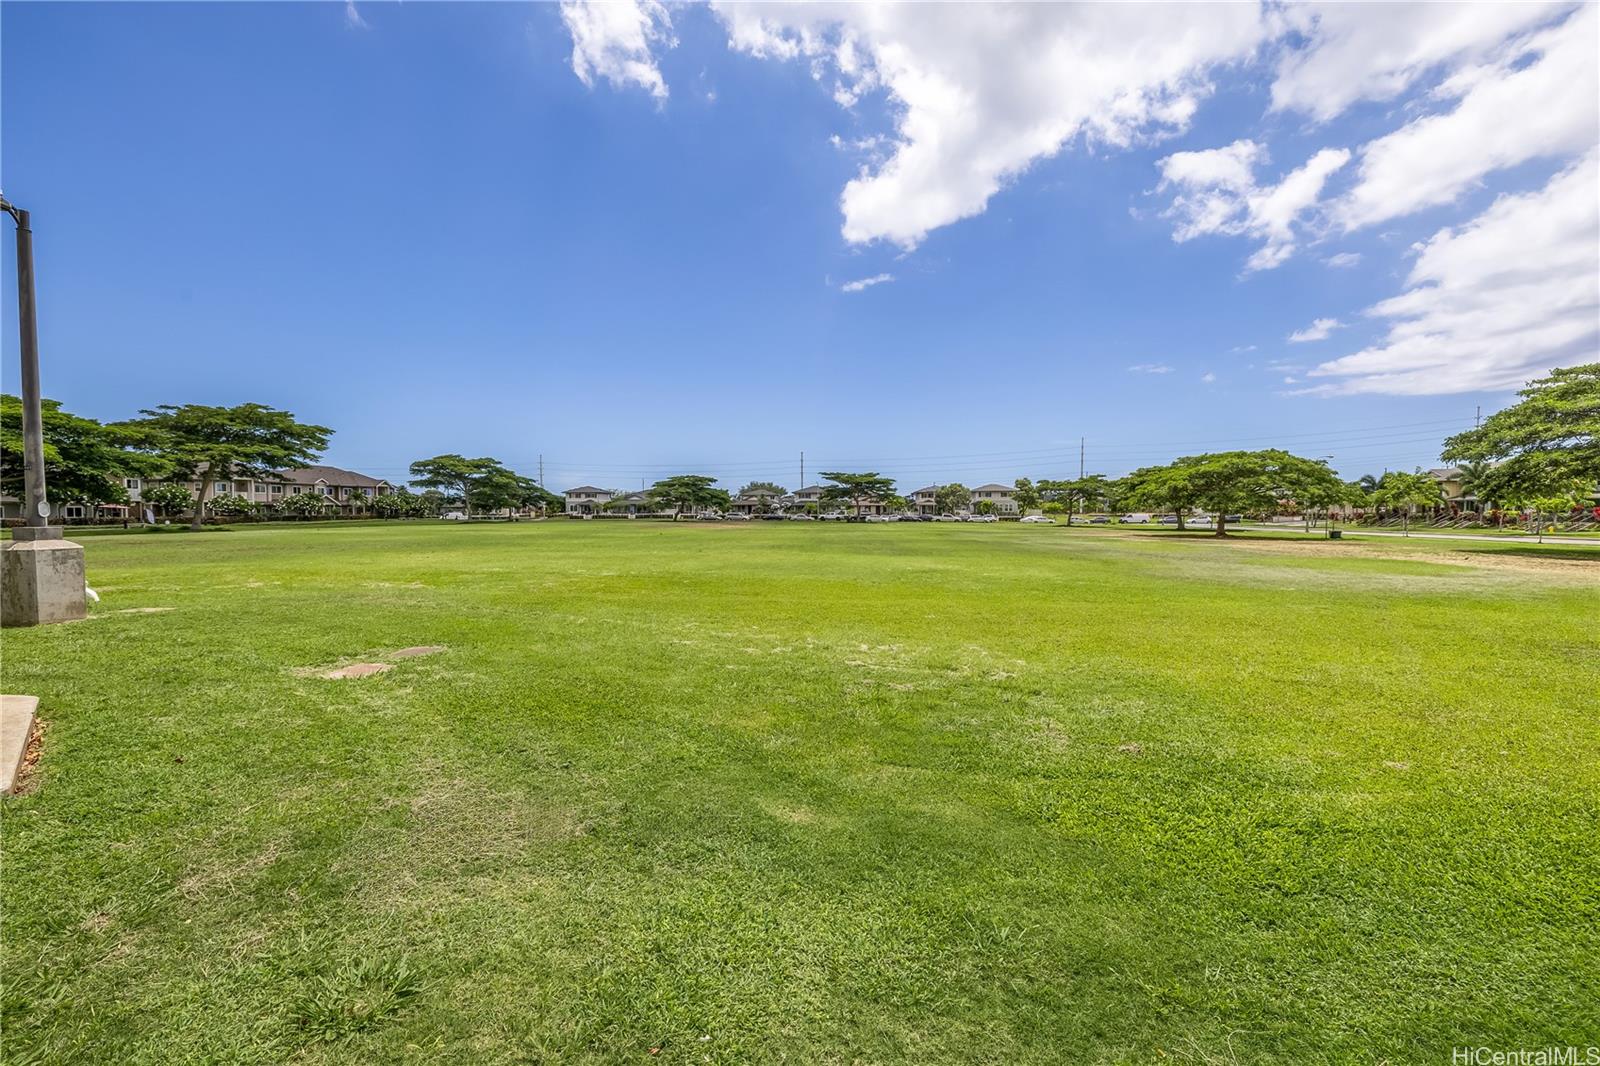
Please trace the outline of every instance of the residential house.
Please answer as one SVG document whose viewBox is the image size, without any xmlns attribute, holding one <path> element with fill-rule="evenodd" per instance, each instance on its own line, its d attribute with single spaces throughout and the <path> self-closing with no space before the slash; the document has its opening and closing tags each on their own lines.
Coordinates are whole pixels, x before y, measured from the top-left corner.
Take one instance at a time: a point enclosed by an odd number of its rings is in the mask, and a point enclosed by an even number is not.
<svg viewBox="0 0 1600 1066">
<path fill-rule="evenodd" d="M 815 508 L 820 511 L 821 507 L 823 487 L 819 485 L 813 485 L 798 489 L 787 499 L 785 507 L 802 512 L 807 512 L 809 508 Z"/>
<path fill-rule="evenodd" d="M 587 485 L 568 489 L 565 494 L 565 510 L 568 515 L 591 515 L 596 514 L 617 495 L 614 491 Z"/>
<path fill-rule="evenodd" d="M 623 514 L 631 518 L 638 516 L 671 515 L 671 508 L 662 508 L 653 504 L 647 491 L 635 491 L 620 495 L 614 495 L 606 508 L 607 511 L 618 514 Z"/>
<path fill-rule="evenodd" d="M 335 467 L 320 465 L 305 468 L 277 471 L 264 479 L 238 478 L 211 480 L 201 471 L 202 479 L 176 482 L 188 488 L 192 498 L 197 497 L 208 480 L 207 500 L 223 494 L 239 495 L 258 505 L 277 506 L 290 496 L 311 493 L 324 497 L 343 514 L 355 513 L 360 502 L 359 491 L 366 499 L 395 492 L 394 487 L 387 481 Z M 52 521 L 68 523 L 142 518 L 150 508 L 142 499 L 144 491 L 169 482 L 165 480 L 128 477 L 123 480 L 130 503 L 91 505 L 69 503 L 53 505 Z M 5 518 L 21 517 L 21 508 L 14 499 L 6 497 L 0 499 Z"/>
<path fill-rule="evenodd" d="M 974 511 L 980 502 L 987 501 L 993 504 L 997 514 L 1018 514 L 1018 507 L 1014 498 L 1014 487 L 995 483 L 978 486 L 970 491 Z"/>
<path fill-rule="evenodd" d="M 741 494 L 732 500 L 731 507 L 736 512 L 749 515 L 771 513 L 781 509 L 782 494 L 759 488 Z"/>
<path fill-rule="evenodd" d="M 937 514 L 937 496 L 938 486 L 927 486 L 913 491 L 908 497 L 914 511 L 920 514 L 932 515 Z"/>
</svg>

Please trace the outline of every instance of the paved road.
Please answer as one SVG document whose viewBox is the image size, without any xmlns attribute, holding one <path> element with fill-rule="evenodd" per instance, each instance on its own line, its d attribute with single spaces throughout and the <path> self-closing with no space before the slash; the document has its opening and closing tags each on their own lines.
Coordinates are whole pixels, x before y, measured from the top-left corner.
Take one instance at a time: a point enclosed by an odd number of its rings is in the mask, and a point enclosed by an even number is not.
<svg viewBox="0 0 1600 1066">
<path fill-rule="evenodd" d="M 1539 546 L 1580 547 L 1600 549 L 1600 539 L 1565 536 L 1560 534 L 1546 534 L 1542 543 L 1534 536 L 1527 535 L 1459 534 L 1424 532 L 1413 532 L 1408 535 L 1412 539 L 1425 539 L 1517 544 Z M 1385 537 L 1406 538 L 1406 533 L 1396 531 L 1355 529 L 1340 527 L 1344 537 Z M 1229 528 L 1259 532 L 1272 532 L 1305 534 L 1303 527 L 1256 525 L 1229 526 Z M 1314 528 L 1312 534 L 1320 532 Z"/>
</svg>

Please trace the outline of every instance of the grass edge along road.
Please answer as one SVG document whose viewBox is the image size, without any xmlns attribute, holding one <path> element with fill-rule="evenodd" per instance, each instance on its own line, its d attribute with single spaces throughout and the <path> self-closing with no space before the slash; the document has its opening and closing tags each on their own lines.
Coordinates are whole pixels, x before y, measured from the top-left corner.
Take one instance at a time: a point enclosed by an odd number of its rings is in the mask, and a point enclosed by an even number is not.
<svg viewBox="0 0 1600 1066">
<path fill-rule="evenodd" d="M 4 804 L 4 1024 L 8 1060 L 125 1062 L 644 1059 L 667 1061 L 1443 1061 L 1455 1045 L 1518 1047 L 1596 1042 L 1600 742 L 1590 695 L 1600 687 L 1595 563 L 1517 545 L 1298 543 L 1004 526 L 590 523 L 253 527 L 199 536 L 95 538 L 86 545 L 91 579 L 104 597 L 87 622 L 5 634 L 7 689 L 40 694 L 49 732 L 33 790 Z M 372 660 L 391 669 L 357 681 L 323 681 L 320 669 Z"/>
</svg>

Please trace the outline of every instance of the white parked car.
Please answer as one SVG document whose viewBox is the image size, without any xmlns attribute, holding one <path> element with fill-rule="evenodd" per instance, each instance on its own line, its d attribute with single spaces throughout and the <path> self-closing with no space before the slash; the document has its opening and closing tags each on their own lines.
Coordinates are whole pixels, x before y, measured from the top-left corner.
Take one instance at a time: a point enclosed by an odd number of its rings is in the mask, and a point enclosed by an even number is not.
<svg viewBox="0 0 1600 1066">
<path fill-rule="evenodd" d="M 842 512 L 832 511 L 820 515 L 820 519 L 826 521 L 840 521 L 844 520 L 846 516 Z"/>
<path fill-rule="evenodd" d="M 814 520 L 812 515 L 801 513 L 789 515 L 786 518 L 791 521 L 810 521 Z"/>
<path fill-rule="evenodd" d="M 936 516 L 934 520 L 938 522 L 955 522 L 960 520 L 956 515 L 945 513 Z"/>
<path fill-rule="evenodd" d="M 894 515 L 875 514 L 866 516 L 865 521 L 871 523 L 886 523 L 899 521 L 898 517 Z"/>
<path fill-rule="evenodd" d="M 987 515 L 975 515 L 970 518 L 970 521 L 981 523 L 997 523 L 999 519 L 996 515 L 989 514 Z"/>
<path fill-rule="evenodd" d="M 468 517 L 465 513 L 458 511 L 451 511 L 441 514 L 441 519 L 451 521 L 469 521 Z"/>
<path fill-rule="evenodd" d="M 1148 523 L 1152 520 L 1152 516 L 1147 513 L 1129 513 L 1122 516 L 1120 520 L 1122 523 L 1137 524 Z"/>
<path fill-rule="evenodd" d="M 752 519 L 750 515 L 738 512 L 729 512 L 723 516 L 726 520 L 741 521 L 748 521 Z"/>
<path fill-rule="evenodd" d="M 1023 523 L 1034 524 L 1055 524 L 1051 517 L 1044 515 L 1028 515 L 1019 520 Z"/>
</svg>

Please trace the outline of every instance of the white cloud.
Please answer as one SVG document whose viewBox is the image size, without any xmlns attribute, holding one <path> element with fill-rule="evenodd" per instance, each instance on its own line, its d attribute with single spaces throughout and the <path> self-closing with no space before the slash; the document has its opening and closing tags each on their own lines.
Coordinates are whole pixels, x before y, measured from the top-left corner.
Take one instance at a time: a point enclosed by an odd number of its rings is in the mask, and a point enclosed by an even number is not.
<svg viewBox="0 0 1600 1066">
<path fill-rule="evenodd" d="M 933 230 L 983 212 L 992 196 L 1032 165 L 1080 137 L 1085 144 L 1122 147 L 1182 130 L 1211 88 L 1207 75 L 1214 66 L 1248 58 L 1268 31 L 1260 9 L 1250 5 L 1168 7 L 1157 17 L 1139 5 L 909 5 L 884 3 L 765 5 L 720 2 L 715 5 L 735 49 L 766 59 L 804 59 L 842 107 L 853 107 L 865 96 L 882 91 L 896 111 L 893 151 L 884 161 L 870 161 L 842 190 L 843 236 L 852 243 L 886 240 L 911 249 Z"/>
<path fill-rule="evenodd" d="M 1214 372 L 1206 372 L 1200 379 L 1203 383 L 1210 384 L 1216 382 L 1216 376 Z"/>
<path fill-rule="evenodd" d="M 1600 123 L 1600 8 L 1588 4 L 1558 26 L 1516 40 L 1483 63 L 1454 71 L 1437 90 L 1434 96 L 1461 101 L 1452 111 L 1421 117 L 1363 147 L 1356 184 L 1333 211 L 1347 229 L 1359 228 L 1454 200 L 1487 174 L 1537 158 L 1573 156 L 1595 145 Z"/>
<path fill-rule="evenodd" d="M 1164 374 L 1171 373 L 1174 368 L 1168 365 L 1147 363 L 1130 366 L 1126 369 L 1130 372 L 1152 374 Z"/>
<path fill-rule="evenodd" d="M 1410 3 L 1364 4 L 1332 0 L 1296 5 L 1282 10 L 1284 28 L 1306 38 L 1302 47 L 1285 50 L 1277 66 L 1272 92 L 1272 110 L 1297 110 L 1325 122 L 1358 101 L 1381 101 L 1396 98 L 1416 81 L 1446 63 L 1472 63 L 1500 45 L 1509 36 L 1536 27 L 1572 5 L 1564 3 Z"/>
<path fill-rule="evenodd" d="M 676 43 L 667 9 L 656 0 L 563 0 L 560 13 L 573 39 L 572 68 L 584 85 L 592 87 L 596 77 L 604 78 L 620 89 L 634 84 L 646 90 L 659 101 L 667 99 L 668 89 L 654 58 L 654 46 L 674 47 Z"/>
<path fill-rule="evenodd" d="M 894 275 L 887 273 L 881 273 L 870 277 L 844 283 L 840 287 L 841 291 L 848 293 L 860 292 L 868 288 L 880 284 L 895 281 Z"/>
<path fill-rule="evenodd" d="M 1389 321 L 1387 334 L 1379 344 L 1314 368 L 1312 376 L 1336 380 L 1311 391 L 1323 393 L 1438 394 L 1514 387 L 1556 366 L 1594 360 L 1600 343 L 1600 201 L 1600 150 L 1593 150 L 1534 192 L 1502 197 L 1477 218 L 1458 228 L 1444 228 L 1420 246 L 1404 292 L 1374 306 L 1366 313 Z"/>
<path fill-rule="evenodd" d="M 1341 252 L 1325 258 L 1323 263 L 1336 268 L 1347 268 L 1357 266 L 1362 260 L 1361 253 Z"/>
<path fill-rule="evenodd" d="M 1253 170 L 1268 159 L 1265 147 L 1245 138 L 1222 148 L 1174 153 L 1160 160 L 1162 178 L 1158 191 L 1176 190 L 1171 206 L 1163 215 L 1175 220 L 1174 240 L 1181 242 L 1206 234 L 1243 235 L 1264 241 L 1247 263 L 1247 270 L 1271 269 L 1282 263 L 1294 250 L 1302 217 L 1314 207 L 1328 178 L 1349 160 L 1348 150 L 1324 148 L 1274 186 L 1257 186 Z"/>
<path fill-rule="evenodd" d="M 1250 345 L 1236 346 L 1229 351 L 1234 353 L 1243 353 L 1257 350 L 1257 346 L 1253 344 Z"/>
<path fill-rule="evenodd" d="M 360 13 L 354 0 L 346 0 L 344 7 L 344 15 L 347 28 L 364 30 L 369 28 L 369 25 Z"/>
<path fill-rule="evenodd" d="M 1341 328 L 1345 325 L 1335 318 L 1318 318 L 1307 328 L 1291 333 L 1286 339 L 1291 343 L 1301 343 L 1324 340 L 1336 329 Z"/>
</svg>

